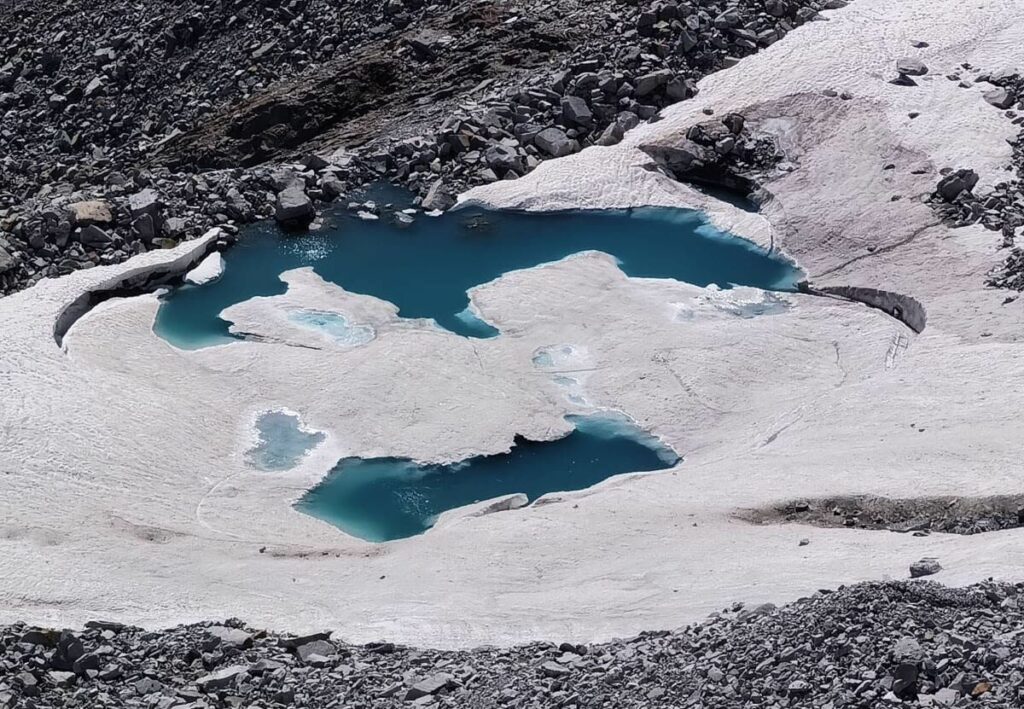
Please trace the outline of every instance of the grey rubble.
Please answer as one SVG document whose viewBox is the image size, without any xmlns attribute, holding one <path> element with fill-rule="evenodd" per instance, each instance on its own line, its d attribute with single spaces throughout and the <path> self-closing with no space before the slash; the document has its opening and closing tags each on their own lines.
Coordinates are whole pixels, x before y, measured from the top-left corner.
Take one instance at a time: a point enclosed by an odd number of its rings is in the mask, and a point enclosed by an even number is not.
<svg viewBox="0 0 1024 709">
<path fill-rule="evenodd" d="M 319 635 L 299 638 L 243 629 L 237 620 L 223 626 L 191 625 L 154 633 L 109 623 L 92 623 L 82 632 L 40 630 L 17 625 L 0 629 L 0 706 L 39 707 L 346 707 L 713 707 L 717 708 L 784 707 L 842 708 L 948 706 L 1019 707 L 1023 699 L 1024 585 L 981 584 L 956 590 L 928 582 L 865 583 L 818 594 L 781 607 L 733 605 L 700 624 L 600 644 L 538 643 L 517 647 L 448 651 L 408 648 L 383 642 L 357 647 Z"/>
<path fill-rule="evenodd" d="M 1011 141 L 1012 155 L 1010 167 L 1013 176 L 978 195 L 974 189 L 980 177 L 967 166 L 946 167 L 931 199 L 931 203 L 943 220 L 954 227 L 980 223 L 988 229 L 1001 232 L 1003 253 L 1001 260 L 992 270 L 987 281 L 989 286 L 1020 292 L 1024 290 L 1024 254 L 1018 240 L 1024 230 L 1024 74 L 991 75 L 982 73 L 975 77 L 976 82 L 993 86 L 982 94 L 982 99 L 992 105 L 993 110 L 1002 110 L 1013 123 L 1021 128 L 1015 139 Z M 962 75 L 958 73 L 949 75 L 950 80 L 961 81 Z M 1007 297 L 1007 303 L 1015 301 L 1017 295 Z M 961 86 L 968 87 L 968 82 L 961 82 Z"/>
<path fill-rule="evenodd" d="M 696 80 L 783 38 L 792 29 L 843 3 L 839 0 L 662 1 L 627 5 L 612 1 L 550 3 L 530 0 L 513 7 L 413 0 L 229 4 L 203 0 L 153 0 L 129 6 L 109 0 L 73 0 L 55 15 L 44 0 L 31 0 L 0 6 L 0 221 L 0 296 L 78 269 L 120 262 L 135 254 L 197 236 L 215 225 L 232 232 L 245 223 L 276 216 L 291 226 L 303 227 L 321 207 L 378 180 L 409 187 L 431 208 L 451 206 L 451 196 L 473 185 L 523 175 L 543 160 L 560 157 L 593 144 L 610 145 L 637 122 L 654 118 L 662 107 L 694 94 Z M 70 205 L 99 202 L 110 217 L 103 225 L 79 223 Z"/>
</svg>

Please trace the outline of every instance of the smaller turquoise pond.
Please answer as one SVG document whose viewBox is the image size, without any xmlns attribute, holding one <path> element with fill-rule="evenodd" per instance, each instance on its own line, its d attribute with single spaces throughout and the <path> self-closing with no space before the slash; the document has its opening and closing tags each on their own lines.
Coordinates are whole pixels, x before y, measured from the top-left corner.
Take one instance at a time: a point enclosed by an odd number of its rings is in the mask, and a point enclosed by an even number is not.
<svg viewBox="0 0 1024 709">
<path fill-rule="evenodd" d="M 803 274 L 790 262 L 747 241 L 711 228 L 697 211 L 647 208 L 630 210 L 561 212 L 542 214 L 472 210 L 450 212 L 434 219 L 420 214 L 412 225 L 397 225 L 386 215 L 378 220 L 363 220 L 342 211 L 331 212 L 323 230 L 298 236 L 282 234 L 273 224 L 259 224 L 245 230 L 238 244 L 225 253 L 225 273 L 213 283 L 177 288 L 165 297 L 156 319 L 155 332 L 178 348 L 192 349 L 234 341 L 219 314 L 226 308 L 250 298 L 283 294 L 287 286 L 278 278 L 283 271 L 311 266 L 321 277 L 352 292 L 374 296 L 395 304 L 404 318 L 431 318 L 448 330 L 467 337 L 492 337 L 499 333 L 468 310 L 468 290 L 509 272 L 559 260 L 582 251 L 597 250 L 614 256 L 629 276 L 674 279 L 702 286 L 748 285 L 770 290 L 794 291 Z M 335 315 L 315 312 L 296 324 L 323 330 L 345 341 L 367 335 L 351 332 L 351 324 Z"/>
<path fill-rule="evenodd" d="M 331 523 L 351 535 L 376 543 L 417 535 L 431 528 L 440 514 L 465 505 L 515 493 L 524 493 L 531 502 L 548 492 L 582 490 L 617 474 L 663 470 L 680 462 L 677 454 L 653 436 L 645 433 L 619 414 L 601 414 L 568 417 L 576 429 L 559 440 L 540 442 L 517 439 L 510 453 L 472 458 L 454 464 L 442 465 L 420 464 L 405 458 L 343 459 L 320 485 L 311 490 L 295 506 L 301 511 Z"/>
<path fill-rule="evenodd" d="M 325 435 L 320 432 L 312 432 L 304 430 L 298 417 L 281 411 L 270 411 L 260 415 L 256 422 L 258 441 L 255 447 L 248 452 L 247 459 L 252 466 L 259 470 L 271 472 L 288 470 L 296 466 L 305 455 L 325 439 Z"/>
</svg>

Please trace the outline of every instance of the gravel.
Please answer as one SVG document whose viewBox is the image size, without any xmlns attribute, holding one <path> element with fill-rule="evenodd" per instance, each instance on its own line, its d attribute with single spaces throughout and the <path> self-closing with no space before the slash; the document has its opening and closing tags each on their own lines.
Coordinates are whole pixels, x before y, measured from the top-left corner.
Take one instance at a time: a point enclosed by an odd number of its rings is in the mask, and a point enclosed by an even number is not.
<svg viewBox="0 0 1024 709">
<path fill-rule="evenodd" d="M 249 222 L 277 217 L 291 229 L 317 225 L 316 212 L 374 182 L 386 181 L 410 189 L 425 209 L 449 209 L 453 195 L 473 185 L 521 176 L 541 163 L 596 144 L 611 145 L 639 121 L 655 119 L 662 107 L 694 95 L 697 80 L 771 44 L 842 0 L 663 0 L 648 2 L 522 0 L 514 5 L 480 2 L 294 0 L 290 3 L 207 0 L 124 2 L 71 0 L 57 8 L 43 0 L 0 4 L 0 201 L 0 295 L 32 285 L 40 279 L 120 261 L 147 250 L 167 247 L 217 226 L 232 234 Z M 73 205 L 90 202 L 104 218 L 87 223 Z"/>
<path fill-rule="evenodd" d="M 523 646 L 452 651 L 409 648 L 382 642 L 356 647 L 324 634 L 299 638 L 246 628 L 237 620 L 153 632 L 97 621 L 81 631 L 55 631 L 16 625 L 0 629 L 0 706 L 37 707 L 318 707 L 614 707 L 618 708 L 697 707 L 719 708 L 782 707 L 856 708 L 942 706 L 1019 707 L 1024 699 L 1024 615 L 1021 608 L 1024 586 L 988 582 L 957 590 L 924 581 L 861 584 L 818 593 L 784 606 L 734 604 L 702 622 L 672 631 L 651 632 L 606 643 L 538 642 Z"/>
</svg>

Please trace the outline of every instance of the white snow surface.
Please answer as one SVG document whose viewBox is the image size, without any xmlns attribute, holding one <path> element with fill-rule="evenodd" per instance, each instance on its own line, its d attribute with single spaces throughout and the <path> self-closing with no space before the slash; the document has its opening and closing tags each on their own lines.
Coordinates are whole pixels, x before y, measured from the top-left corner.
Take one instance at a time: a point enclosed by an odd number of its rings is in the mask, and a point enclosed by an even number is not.
<svg viewBox="0 0 1024 709">
<path fill-rule="evenodd" d="M 988 577 L 1024 579 L 1024 529 L 970 536 L 752 525 L 736 520 L 735 510 L 789 499 L 853 493 L 899 496 L 1023 493 L 1024 306 L 983 287 L 985 273 L 998 259 L 998 235 L 978 227 L 949 231 L 921 201 L 943 167 L 974 167 L 988 184 L 1004 178 L 1013 124 L 981 99 L 984 84 L 965 89 L 944 77 L 966 61 L 984 72 L 1012 69 L 1024 36 L 1024 4 L 997 0 L 857 0 L 737 66 L 703 80 L 699 97 L 667 110 L 665 119 L 630 132 L 623 144 L 546 163 L 527 177 L 474 190 L 463 200 L 530 209 L 656 205 L 703 207 L 717 223 L 795 256 L 816 284 L 871 286 L 913 295 L 927 307 L 928 327 L 920 336 L 878 311 L 855 304 L 803 295 L 780 296 L 786 306 L 755 318 L 736 314 L 763 297 L 750 289 L 720 292 L 669 281 L 626 278 L 610 258 L 591 253 L 502 277 L 471 292 L 474 309 L 504 333 L 491 341 L 463 339 L 424 321 L 399 321 L 389 304 L 346 293 L 305 270 L 286 274 L 288 293 L 230 308 L 237 326 L 263 339 L 184 352 L 154 336 L 155 296 L 106 301 L 74 325 L 58 348 L 52 326 L 63 309 L 88 289 L 169 261 L 192 264 L 213 236 L 118 266 L 81 271 L 0 300 L 0 619 L 63 626 L 101 617 L 153 627 L 236 615 L 258 626 L 297 632 L 329 628 L 353 642 L 382 639 L 444 647 L 549 639 L 587 641 L 682 625 L 732 602 L 783 602 L 841 582 L 907 577 L 910 562 L 936 555 L 945 569 L 934 579 L 958 585 Z M 398 455 L 443 462 L 508 449 L 516 433 L 541 440 L 566 433 L 565 413 L 578 410 L 532 356 L 564 342 L 587 352 L 586 399 L 591 406 L 623 411 L 686 457 L 669 473 L 616 478 L 587 491 L 547 496 L 547 504 L 486 514 L 487 503 L 449 513 L 427 534 L 378 546 L 351 538 L 290 506 L 344 455 Z M 766 185 L 775 197 L 760 216 L 742 212 L 648 171 L 638 144 L 674 141 L 706 108 L 741 111 L 761 127 L 782 133 L 798 169 Z M 292 410 L 328 438 L 293 471 L 270 475 L 246 467 L 255 411 Z M 376 338 L 361 346 L 309 348 L 279 314 L 289 307 L 330 308 L 376 329 Z M 900 56 L 920 56 L 931 70 L 914 88 L 887 84 Z M 849 102 L 820 95 L 827 87 L 852 92 Z"/>
</svg>

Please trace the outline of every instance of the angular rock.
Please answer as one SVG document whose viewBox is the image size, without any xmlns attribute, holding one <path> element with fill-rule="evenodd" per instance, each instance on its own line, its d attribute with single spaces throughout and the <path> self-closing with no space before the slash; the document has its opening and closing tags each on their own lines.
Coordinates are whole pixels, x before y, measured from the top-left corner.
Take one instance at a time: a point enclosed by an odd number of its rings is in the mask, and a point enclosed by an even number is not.
<svg viewBox="0 0 1024 709">
<path fill-rule="evenodd" d="M 984 99 L 990 104 L 1001 109 L 1007 109 L 1013 106 L 1016 101 L 1016 96 L 1004 87 L 998 87 L 988 91 L 983 94 Z"/>
<path fill-rule="evenodd" d="M 672 79 L 673 75 L 671 70 L 666 69 L 648 73 L 637 78 L 636 85 L 636 94 L 639 99 L 653 93 L 658 89 L 667 84 Z"/>
<path fill-rule="evenodd" d="M 535 145 L 546 154 L 554 158 L 563 157 L 576 151 L 577 145 L 575 141 L 568 138 L 566 134 L 561 130 L 555 127 L 551 127 L 543 130 L 536 135 L 534 139 Z"/>
<path fill-rule="evenodd" d="M 113 220 L 113 213 L 108 202 L 101 200 L 89 200 L 72 203 L 66 206 L 69 219 L 73 226 L 83 226 L 95 224 L 110 224 Z"/>
<path fill-rule="evenodd" d="M 308 226 L 315 216 L 315 209 L 311 200 L 300 184 L 293 184 L 280 192 L 277 196 L 274 215 L 276 221 L 284 227 L 298 229 Z"/>
<path fill-rule="evenodd" d="M 437 179 L 428 190 L 421 203 L 422 208 L 427 211 L 444 211 L 449 209 L 455 205 L 456 201 L 449 191 L 445 183 L 442 179 Z"/>
<path fill-rule="evenodd" d="M 213 626 L 206 631 L 212 638 L 216 638 L 221 646 L 226 647 L 245 649 L 251 647 L 253 643 L 253 639 L 252 635 L 240 629 L 221 626 Z M 209 257 L 219 261 L 220 254 L 214 254 Z"/>
<path fill-rule="evenodd" d="M 586 128 L 590 128 L 594 123 L 594 117 L 590 108 L 584 100 L 577 96 L 567 96 L 562 99 L 561 106 L 564 120 L 570 124 Z"/>
<path fill-rule="evenodd" d="M 329 640 L 315 640 L 297 647 L 295 652 L 301 660 L 306 661 L 312 656 L 317 655 L 321 657 L 330 657 L 336 654 L 336 648 Z"/>
<path fill-rule="evenodd" d="M 231 687 L 242 677 L 246 675 L 248 671 L 248 665 L 233 665 L 218 670 L 202 677 L 195 682 L 200 691 L 205 692 L 212 692 L 217 691 Z"/>
<path fill-rule="evenodd" d="M 453 678 L 450 674 L 444 673 L 437 673 L 426 678 L 416 683 L 406 692 L 405 699 L 407 701 L 415 700 L 428 695 L 433 695 L 450 686 Z"/>
<path fill-rule="evenodd" d="M 936 559 L 932 558 L 925 558 L 910 564 L 910 573 L 912 579 L 935 574 L 943 569 Z"/>
<path fill-rule="evenodd" d="M 923 62 L 915 58 L 908 58 L 904 57 L 897 60 L 896 67 L 898 73 L 905 76 L 921 76 L 928 73 L 928 68 Z"/>
</svg>

